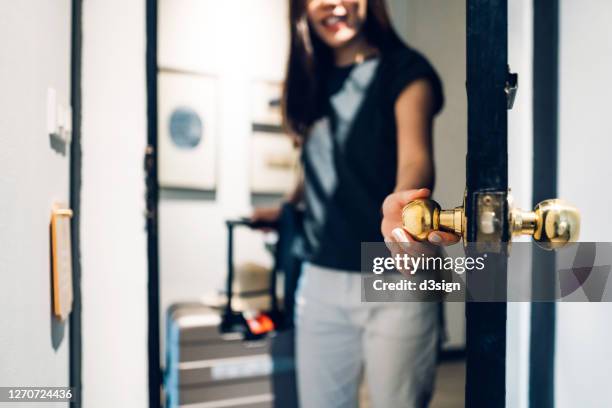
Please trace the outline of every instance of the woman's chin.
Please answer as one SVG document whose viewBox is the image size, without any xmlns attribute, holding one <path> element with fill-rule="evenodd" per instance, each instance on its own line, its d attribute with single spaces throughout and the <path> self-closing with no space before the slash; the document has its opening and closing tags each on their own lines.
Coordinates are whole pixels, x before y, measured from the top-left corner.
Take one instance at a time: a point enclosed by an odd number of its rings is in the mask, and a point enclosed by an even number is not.
<svg viewBox="0 0 612 408">
<path fill-rule="evenodd" d="M 329 36 L 325 38 L 325 43 L 330 47 L 335 49 L 342 48 L 346 46 L 356 37 L 357 33 L 352 30 L 344 30 L 334 34 L 333 36 Z"/>
</svg>

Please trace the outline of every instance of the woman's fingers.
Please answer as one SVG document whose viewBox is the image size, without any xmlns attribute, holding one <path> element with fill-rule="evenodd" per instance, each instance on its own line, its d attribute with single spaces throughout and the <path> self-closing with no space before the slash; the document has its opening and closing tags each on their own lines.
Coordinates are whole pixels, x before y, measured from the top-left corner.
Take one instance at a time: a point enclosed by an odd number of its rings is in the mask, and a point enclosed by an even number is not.
<svg viewBox="0 0 612 408">
<path fill-rule="evenodd" d="M 459 237 L 454 234 L 446 232 L 440 231 L 432 231 L 428 236 L 428 241 L 434 245 L 445 246 L 453 245 L 459 241 Z"/>
<path fill-rule="evenodd" d="M 395 246 L 400 248 L 402 253 L 405 253 L 411 256 L 419 256 L 424 255 L 431 256 L 436 254 L 435 247 L 428 242 L 420 242 L 416 240 L 406 231 L 402 228 L 395 228 L 392 234 Z M 391 245 L 387 244 L 387 248 Z"/>
<path fill-rule="evenodd" d="M 403 228 L 399 227 L 396 228 L 392 230 L 392 235 L 395 241 L 399 243 L 408 243 L 416 241 L 410 235 L 410 234 L 406 232 Z"/>
<path fill-rule="evenodd" d="M 426 188 L 415 190 L 409 190 L 403 191 L 396 193 L 398 201 L 400 202 L 402 206 L 406 205 L 409 202 L 416 199 L 429 197 L 431 195 L 431 191 Z"/>
<path fill-rule="evenodd" d="M 385 243 L 394 258 L 398 255 L 402 256 L 407 255 L 411 257 L 432 256 L 436 256 L 437 252 L 437 247 L 426 241 L 422 242 L 417 241 L 406 231 L 402 228 L 396 228 L 392 230 L 391 237 L 385 238 Z M 396 267 L 399 272 L 407 276 L 411 274 L 411 268 L 406 266 L 400 260 Z"/>
<path fill-rule="evenodd" d="M 381 225 L 381 230 L 383 237 L 390 239 L 394 239 L 392 231 L 396 228 L 402 228 L 402 221 L 401 217 L 403 207 L 411 201 L 420 198 L 427 198 L 431 193 L 429 189 L 420 189 L 418 190 L 410 190 L 393 193 L 386 198 L 382 206 L 383 218 Z M 402 236 L 400 240 L 406 240 Z"/>
<path fill-rule="evenodd" d="M 409 190 L 397 192 L 390 195 L 386 198 L 383 204 L 383 213 L 387 213 L 397 211 L 401 211 L 402 208 L 411 201 L 416 199 L 429 197 L 431 193 L 430 189 L 424 188 L 423 189 L 413 190 Z"/>
<path fill-rule="evenodd" d="M 251 215 L 250 218 L 251 223 L 272 223 L 276 222 L 279 218 L 281 210 L 281 207 L 260 207 L 255 209 Z M 265 226 L 255 228 L 264 232 L 269 232 L 274 230 L 274 228 Z"/>
</svg>

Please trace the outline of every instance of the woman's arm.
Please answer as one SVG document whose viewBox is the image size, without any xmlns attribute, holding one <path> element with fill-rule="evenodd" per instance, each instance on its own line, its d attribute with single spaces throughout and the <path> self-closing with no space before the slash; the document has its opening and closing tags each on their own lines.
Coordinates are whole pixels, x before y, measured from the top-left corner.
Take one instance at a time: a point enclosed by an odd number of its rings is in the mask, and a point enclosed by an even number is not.
<svg viewBox="0 0 612 408">
<path fill-rule="evenodd" d="M 297 181 L 295 186 L 285 199 L 285 201 L 289 202 L 295 205 L 298 205 L 303 202 L 304 198 L 304 176 L 303 171 L 301 168 L 297 177 Z"/>
<path fill-rule="evenodd" d="M 255 208 L 250 218 L 253 221 L 260 221 L 273 222 L 277 221 L 280 216 L 281 210 L 281 205 L 270 207 L 261 207 Z M 304 184 L 303 173 L 301 170 L 298 175 L 296 184 L 292 190 L 285 197 L 283 201 L 291 203 L 297 206 L 304 200 Z"/>
<path fill-rule="evenodd" d="M 396 100 L 395 107 L 395 112 L 397 131 L 397 181 L 395 191 L 425 188 L 432 190 L 435 178 L 433 162 L 432 134 L 434 99 L 432 88 L 427 80 L 417 80 L 405 89 Z"/>
<path fill-rule="evenodd" d="M 397 179 L 395 192 L 387 197 L 383 205 L 383 219 L 381 227 L 381 231 L 386 241 L 403 242 L 409 242 L 414 241 L 402 227 L 401 213 L 404 206 L 411 200 L 429 197 L 435 178 L 433 160 L 432 131 L 434 111 L 434 97 L 432 88 L 427 80 L 417 80 L 405 89 L 398 98 L 395 104 L 395 112 L 397 128 L 397 144 L 398 156 Z M 428 238 L 429 242 L 439 245 L 449 245 L 457 242 L 457 238 L 452 234 L 438 231 L 430 234 Z"/>
</svg>

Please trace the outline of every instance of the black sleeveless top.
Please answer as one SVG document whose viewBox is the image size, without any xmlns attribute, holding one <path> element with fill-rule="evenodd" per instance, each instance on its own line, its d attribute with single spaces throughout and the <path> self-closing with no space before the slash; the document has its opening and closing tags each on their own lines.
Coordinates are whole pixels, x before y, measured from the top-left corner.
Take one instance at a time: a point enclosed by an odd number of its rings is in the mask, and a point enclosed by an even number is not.
<svg viewBox="0 0 612 408">
<path fill-rule="evenodd" d="M 426 79 L 431 83 L 435 97 L 435 113 L 439 111 L 443 104 L 442 86 L 438 76 L 433 68 L 423 56 L 414 50 L 404 47 L 352 66 L 333 68 L 326 79 L 328 95 L 326 112 L 312 127 L 303 148 L 305 214 L 304 219 L 305 249 L 304 259 L 321 266 L 349 271 L 360 271 L 361 242 L 382 242 L 380 227 L 382 221 L 381 206 L 386 196 L 393 192 L 396 184 L 397 158 L 397 133 L 394 105 L 401 92 L 415 80 Z"/>
</svg>

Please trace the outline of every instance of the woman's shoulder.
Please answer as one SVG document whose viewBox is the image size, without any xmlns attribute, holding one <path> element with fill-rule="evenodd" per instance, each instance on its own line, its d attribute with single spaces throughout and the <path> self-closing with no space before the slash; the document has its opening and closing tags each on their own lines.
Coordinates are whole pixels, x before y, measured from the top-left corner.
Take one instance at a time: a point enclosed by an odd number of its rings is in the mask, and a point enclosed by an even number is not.
<svg viewBox="0 0 612 408">
<path fill-rule="evenodd" d="M 414 75 L 419 76 L 424 74 L 438 76 L 432 65 L 424 54 L 417 50 L 406 45 L 401 45 L 393 48 L 382 55 L 382 62 L 387 72 L 387 74 L 392 73 L 399 75 Z"/>
<path fill-rule="evenodd" d="M 432 87 L 436 100 L 436 112 L 440 110 L 443 104 L 443 95 L 442 84 L 438 74 L 435 69 L 424 54 L 413 48 L 406 45 L 401 45 L 389 50 L 382 55 L 381 61 L 382 75 L 389 93 L 389 96 L 394 102 L 403 91 L 407 87 L 413 82 L 420 79 L 427 80 Z"/>
<path fill-rule="evenodd" d="M 426 57 L 419 51 L 405 44 L 401 44 L 393 47 L 385 52 L 383 54 L 383 59 L 390 63 L 395 62 L 395 63 L 402 62 L 428 62 Z"/>
</svg>

